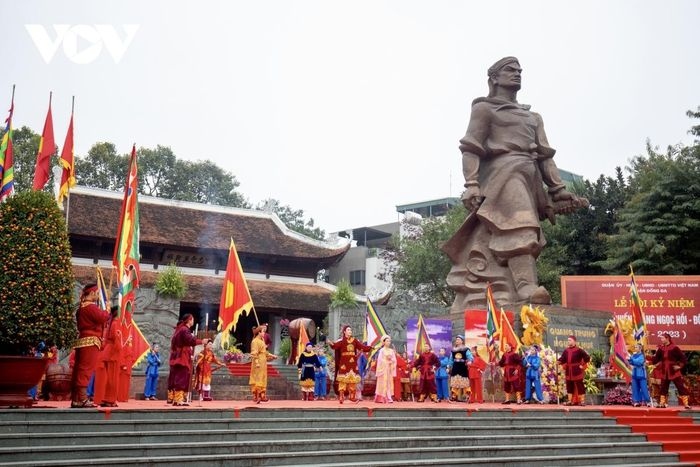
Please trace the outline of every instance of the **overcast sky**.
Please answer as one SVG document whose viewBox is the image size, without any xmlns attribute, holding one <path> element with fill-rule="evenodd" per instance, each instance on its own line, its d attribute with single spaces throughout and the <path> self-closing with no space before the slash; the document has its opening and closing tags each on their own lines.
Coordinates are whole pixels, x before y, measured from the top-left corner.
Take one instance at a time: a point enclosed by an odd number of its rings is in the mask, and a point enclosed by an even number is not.
<svg viewBox="0 0 700 467">
<path fill-rule="evenodd" d="M 5 119 L 13 83 L 17 85 L 14 127 L 25 125 L 41 132 L 50 91 L 54 91 L 53 112 L 57 144 L 62 145 L 69 118 L 71 96 L 76 95 L 75 135 L 77 155 L 83 155 L 97 141 L 111 141 L 125 154 L 133 142 L 144 147 L 170 146 L 179 159 L 211 159 L 237 177 L 241 191 L 253 205 L 270 196 L 303 211 L 327 232 L 396 221 L 395 205 L 459 195 L 463 185 L 458 141 L 465 132 L 472 100 L 487 93 L 486 69 L 503 56 L 516 55 L 523 66 L 523 87 L 517 99 L 542 115 L 558 166 L 590 179 L 613 174 L 615 166 L 626 166 L 630 158 L 644 152 L 646 138 L 658 146 L 692 142 L 686 110 L 700 106 L 700 53 L 697 46 L 698 1 L 425 1 L 113 1 L 26 1 L 5 3 L 0 37 L 4 54 L 0 80 L 0 105 Z"/>
</svg>

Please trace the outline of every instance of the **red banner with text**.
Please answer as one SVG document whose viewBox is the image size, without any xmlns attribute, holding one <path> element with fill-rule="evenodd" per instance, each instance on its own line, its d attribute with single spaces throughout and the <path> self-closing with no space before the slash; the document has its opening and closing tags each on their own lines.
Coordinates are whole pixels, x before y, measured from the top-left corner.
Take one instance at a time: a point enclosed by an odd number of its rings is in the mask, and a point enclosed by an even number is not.
<svg viewBox="0 0 700 467">
<path fill-rule="evenodd" d="M 669 333 L 675 343 L 685 350 L 700 350 L 700 276 L 644 276 L 634 275 L 645 315 L 650 345 L 660 345 L 660 336 L 664 333 Z M 565 307 L 583 310 L 609 311 L 618 316 L 630 315 L 629 276 L 561 276 L 562 303 Z"/>
</svg>

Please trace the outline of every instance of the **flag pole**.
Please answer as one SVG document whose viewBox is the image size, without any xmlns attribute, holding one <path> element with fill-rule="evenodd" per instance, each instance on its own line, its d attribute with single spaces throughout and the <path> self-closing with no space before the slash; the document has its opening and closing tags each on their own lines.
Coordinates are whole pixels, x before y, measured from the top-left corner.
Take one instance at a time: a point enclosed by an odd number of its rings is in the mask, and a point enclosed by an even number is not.
<svg viewBox="0 0 700 467">
<path fill-rule="evenodd" d="M 189 376 L 188 393 L 187 398 L 187 402 L 191 404 L 192 398 L 192 385 L 194 377 L 196 373 L 195 363 L 196 355 L 193 347 L 192 366 L 192 371 Z M 198 322 L 195 326 L 194 336 L 196 340 L 198 333 Z"/>
</svg>

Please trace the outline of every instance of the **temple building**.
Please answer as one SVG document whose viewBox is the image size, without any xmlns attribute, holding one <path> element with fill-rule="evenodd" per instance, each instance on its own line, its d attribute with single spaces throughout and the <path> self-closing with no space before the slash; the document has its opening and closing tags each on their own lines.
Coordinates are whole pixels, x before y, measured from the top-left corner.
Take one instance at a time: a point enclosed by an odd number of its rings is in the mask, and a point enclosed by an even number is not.
<svg viewBox="0 0 700 467">
<path fill-rule="evenodd" d="M 192 313 L 200 329 L 216 330 L 220 297 L 227 262 L 230 242 L 233 237 L 256 311 L 239 319 L 234 335 L 242 350 L 247 351 L 256 322 L 269 323 L 274 349 L 278 349 L 281 338 L 281 320 L 309 316 L 319 325 L 328 312 L 331 294 L 335 287 L 317 279 L 320 271 L 328 269 L 342 259 L 351 246 L 348 240 L 340 238 L 334 243 L 312 239 L 287 228 L 274 213 L 171 200 L 139 195 L 141 274 L 134 318 L 148 340 L 168 348 L 174 324 L 183 313 Z M 65 208 L 76 279 L 81 284 L 95 281 L 96 266 L 100 266 L 107 283 L 117 284 L 112 272 L 112 260 L 123 193 L 91 188 L 75 187 Z M 186 295 L 177 303 L 159 296 L 153 289 L 158 275 L 170 263 L 176 264 L 184 274 L 188 288 Z"/>
</svg>

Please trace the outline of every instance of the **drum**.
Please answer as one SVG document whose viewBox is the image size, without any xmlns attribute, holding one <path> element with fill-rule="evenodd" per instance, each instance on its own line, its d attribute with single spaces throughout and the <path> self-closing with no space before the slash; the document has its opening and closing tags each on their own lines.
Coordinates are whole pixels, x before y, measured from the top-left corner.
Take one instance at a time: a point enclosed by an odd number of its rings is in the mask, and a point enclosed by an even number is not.
<svg viewBox="0 0 700 467">
<path fill-rule="evenodd" d="M 60 364 L 50 364 L 46 371 L 45 385 L 50 396 L 51 400 L 66 400 L 70 398 L 71 388 L 71 381 L 72 377 L 71 370 L 66 365 Z"/>
<path fill-rule="evenodd" d="M 376 371 L 373 369 L 369 369 L 365 375 L 362 388 L 362 396 L 371 397 L 375 395 L 376 389 Z"/>
<path fill-rule="evenodd" d="M 421 393 L 420 389 L 420 373 L 416 371 L 411 373 L 410 378 L 411 390 L 414 396 L 418 397 Z"/>
</svg>

